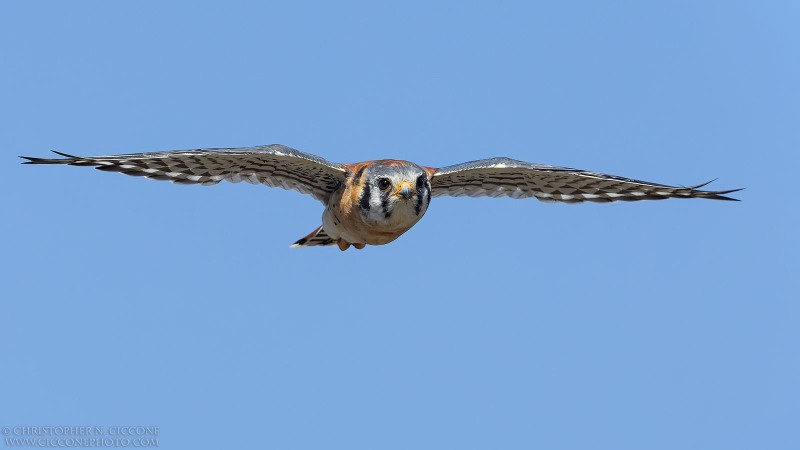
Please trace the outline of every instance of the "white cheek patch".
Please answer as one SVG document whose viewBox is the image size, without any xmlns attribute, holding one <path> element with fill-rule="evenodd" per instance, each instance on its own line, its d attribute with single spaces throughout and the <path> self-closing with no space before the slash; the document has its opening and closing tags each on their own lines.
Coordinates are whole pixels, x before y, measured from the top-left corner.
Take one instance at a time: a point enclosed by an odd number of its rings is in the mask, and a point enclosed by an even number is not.
<svg viewBox="0 0 800 450">
<path fill-rule="evenodd" d="M 387 231 L 393 231 L 407 229 L 414 225 L 426 211 L 428 207 L 430 194 L 430 182 L 426 179 L 425 185 L 418 184 L 419 178 L 425 176 L 424 172 L 416 166 L 403 167 L 395 166 L 389 169 L 385 168 L 378 170 L 372 169 L 364 174 L 366 187 L 368 191 L 368 201 L 369 209 L 362 207 L 362 216 L 369 225 Z M 393 193 L 405 183 L 411 186 L 413 196 L 407 199 Z M 385 177 L 392 183 L 386 190 L 381 190 L 378 186 L 378 181 Z"/>
<path fill-rule="evenodd" d="M 379 214 L 383 215 L 383 210 L 380 190 L 375 187 L 371 190 L 370 197 L 370 213 L 378 215 Z"/>
</svg>

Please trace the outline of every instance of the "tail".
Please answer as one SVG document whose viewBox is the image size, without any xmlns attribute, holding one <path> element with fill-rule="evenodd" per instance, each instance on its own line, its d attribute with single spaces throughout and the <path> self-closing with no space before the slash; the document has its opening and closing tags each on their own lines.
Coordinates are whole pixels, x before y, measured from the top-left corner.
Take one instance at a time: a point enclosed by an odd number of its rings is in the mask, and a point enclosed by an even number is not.
<svg viewBox="0 0 800 450">
<path fill-rule="evenodd" d="M 299 248 L 313 246 L 326 246 L 335 245 L 338 243 L 327 234 L 321 226 L 308 235 L 300 239 L 290 246 L 293 248 Z"/>
</svg>

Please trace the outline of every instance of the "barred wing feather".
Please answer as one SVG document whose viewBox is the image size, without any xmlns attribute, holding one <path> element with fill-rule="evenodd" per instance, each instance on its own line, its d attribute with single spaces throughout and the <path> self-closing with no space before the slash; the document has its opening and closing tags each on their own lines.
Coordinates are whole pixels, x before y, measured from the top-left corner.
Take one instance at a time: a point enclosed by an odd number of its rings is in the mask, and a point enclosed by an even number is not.
<svg viewBox="0 0 800 450">
<path fill-rule="evenodd" d="M 698 189 L 709 183 L 685 187 L 665 185 L 577 169 L 529 163 L 506 158 L 491 158 L 435 169 L 431 178 L 432 193 L 433 197 L 444 196 L 478 196 L 524 198 L 535 198 L 542 201 L 554 201 L 571 203 L 651 200 L 671 198 L 703 198 L 721 200 L 737 200 L 723 195 L 741 190 L 706 191 Z"/>
<path fill-rule="evenodd" d="M 318 156 L 306 153 L 281 145 L 268 145 L 255 147 L 235 148 L 216 148 L 89 157 L 76 156 L 55 152 L 64 157 L 55 159 L 22 157 L 29 160 L 25 164 L 63 164 L 79 166 L 94 166 L 99 170 L 117 172 L 159 180 L 167 180 L 181 184 L 213 185 L 223 181 L 238 182 L 242 181 L 293 190 L 308 194 L 325 203 L 331 194 L 344 182 L 346 170 L 342 165 L 330 162 Z"/>
</svg>

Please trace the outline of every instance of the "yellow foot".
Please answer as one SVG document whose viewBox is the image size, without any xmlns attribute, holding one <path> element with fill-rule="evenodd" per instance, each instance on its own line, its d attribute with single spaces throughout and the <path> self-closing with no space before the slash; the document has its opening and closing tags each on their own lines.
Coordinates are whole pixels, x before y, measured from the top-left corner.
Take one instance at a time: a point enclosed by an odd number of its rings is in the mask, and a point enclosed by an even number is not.
<svg viewBox="0 0 800 450">
<path fill-rule="evenodd" d="M 360 243 L 354 243 L 356 244 L 352 244 L 356 249 L 360 250 L 364 248 L 366 244 Z"/>
<path fill-rule="evenodd" d="M 339 238 L 337 242 L 337 244 L 341 251 L 345 251 L 346 250 L 350 247 L 350 243 L 347 242 L 340 238 Z"/>
</svg>

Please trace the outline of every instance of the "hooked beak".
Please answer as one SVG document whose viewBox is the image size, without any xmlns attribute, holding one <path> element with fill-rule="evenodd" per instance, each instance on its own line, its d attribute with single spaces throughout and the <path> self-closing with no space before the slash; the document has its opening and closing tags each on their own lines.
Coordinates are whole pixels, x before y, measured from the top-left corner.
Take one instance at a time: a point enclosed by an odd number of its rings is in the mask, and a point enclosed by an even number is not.
<svg viewBox="0 0 800 450">
<path fill-rule="evenodd" d="M 409 182 L 401 182 L 394 194 L 395 195 L 403 196 L 402 197 L 407 200 L 413 196 L 413 190 Z"/>
</svg>

